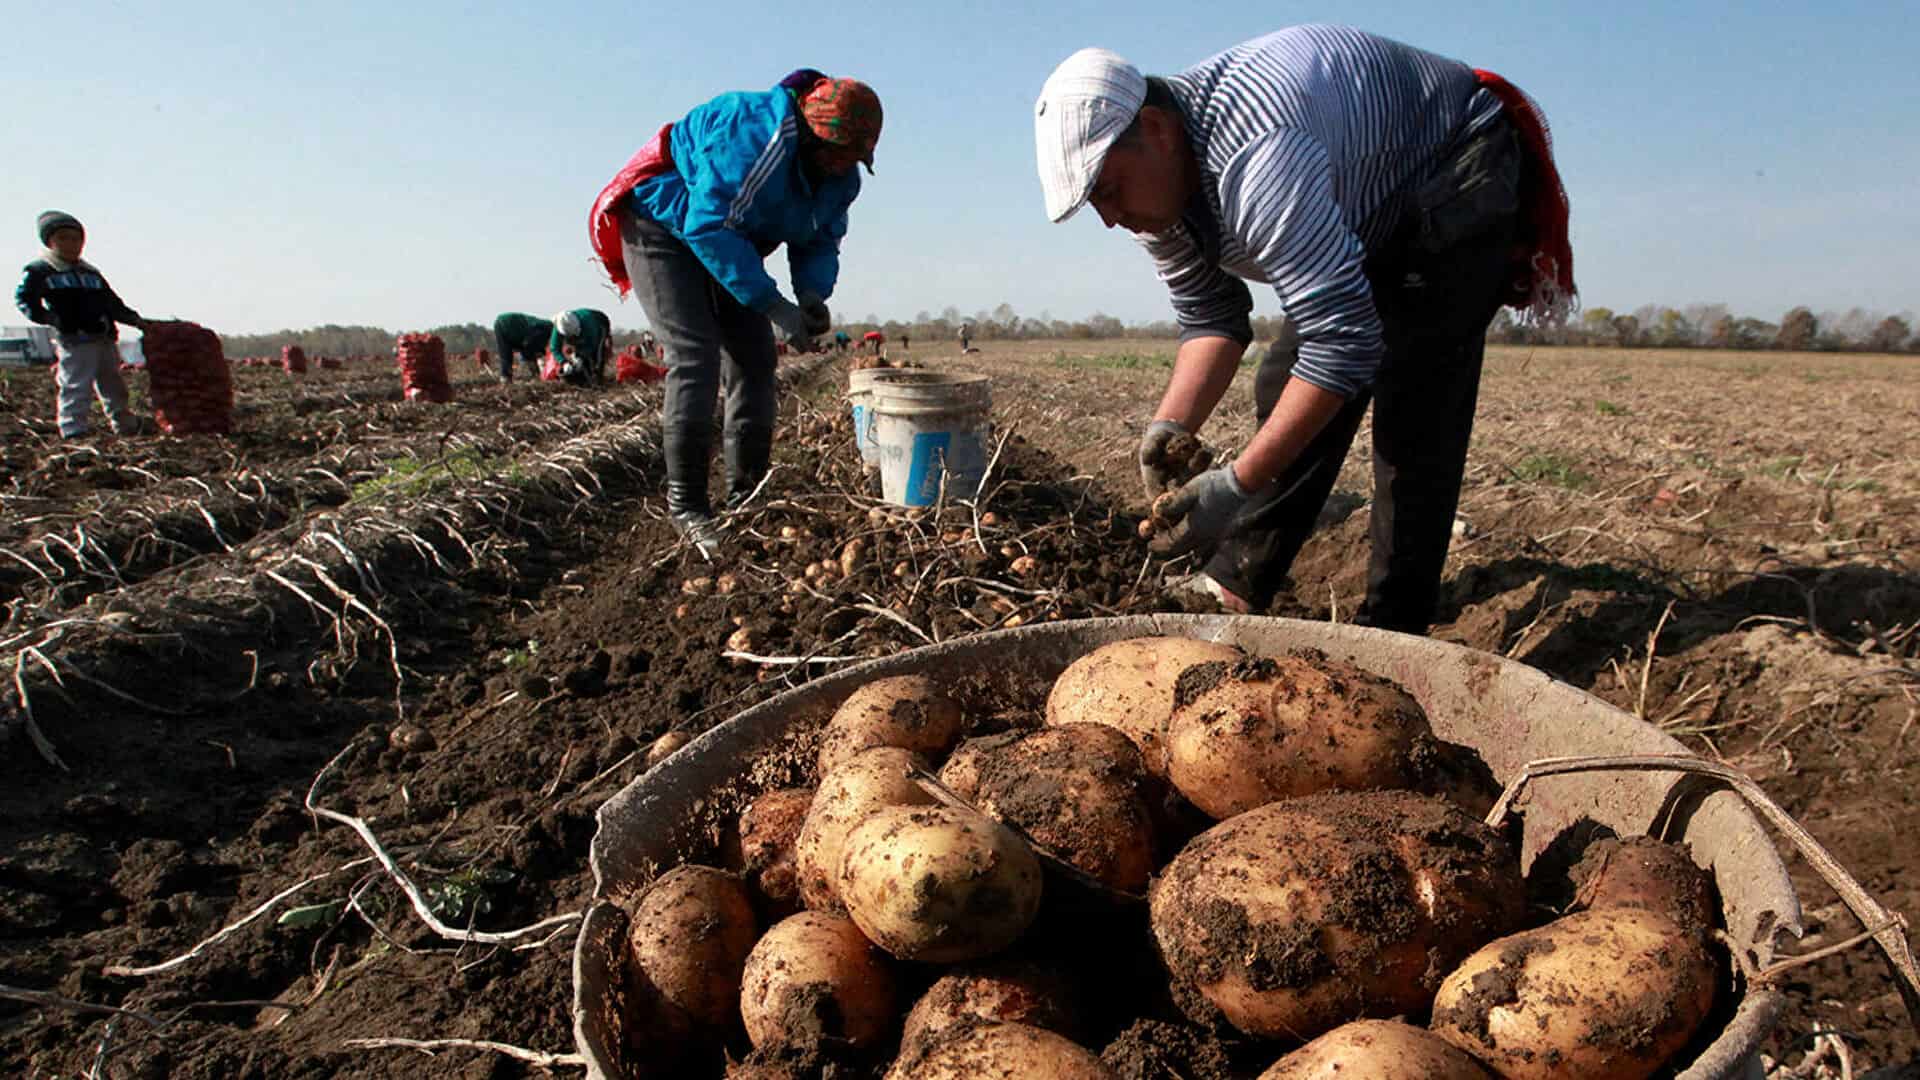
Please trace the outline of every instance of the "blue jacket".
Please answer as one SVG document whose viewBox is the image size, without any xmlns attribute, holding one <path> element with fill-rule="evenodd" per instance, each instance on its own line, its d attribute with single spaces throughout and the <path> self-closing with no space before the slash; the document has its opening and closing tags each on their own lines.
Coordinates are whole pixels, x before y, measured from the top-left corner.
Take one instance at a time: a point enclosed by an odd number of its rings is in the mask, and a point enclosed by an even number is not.
<svg viewBox="0 0 1920 1080">
<path fill-rule="evenodd" d="M 799 160 L 798 113 L 792 93 L 778 86 L 770 91 L 726 93 L 694 109 L 671 129 L 671 151 L 676 169 L 637 184 L 630 199 L 635 211 L 657 221 L 686 243 L 716 280 L 746 307 L 764 312 L 778 295 L 778 286 L 762 265 L 766 256 L 785 243 L 795 292 L 812 291 L 824 299 L 831 297 L 839 269 L 839 243 L 847 228 L 847 210 L 861 189 L 857 169 L 814 185 L 805 177 Z"/>
</svg>

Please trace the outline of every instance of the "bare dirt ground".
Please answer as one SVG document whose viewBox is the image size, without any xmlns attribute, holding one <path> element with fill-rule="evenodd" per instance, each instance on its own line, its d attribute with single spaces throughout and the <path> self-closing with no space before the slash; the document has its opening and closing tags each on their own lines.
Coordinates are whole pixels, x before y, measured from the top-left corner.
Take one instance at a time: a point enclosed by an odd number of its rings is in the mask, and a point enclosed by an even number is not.
<svg viewBox="0 0 1920 1080">
<path fill-rule="evenodd" d="M 570 1051 L 568 926 L 498 946 L 458 946 L 427 931 L 350 830 L 306 811 L 304 802 L 364 818 L 447 924 L 506 930 L 579 910 L 592 889 L 584 861 L 597 805 L 640 771 L 644 748 L 667 729 L 700 730 L 824 665 L 729 661 L 729 648 L 768 657 L 865 656 L 1018 621 L 1167 609 L 1165 574 L 1132 533 L 1142 507 L 1130 452 L 1166 372 L 1167 342 L 1039 342 L 914 357 L 991 372 L 1003 447 L 992 477 L 994 521 L 877 514 L 856 473 L 833 372 L 800 373 L 784 409 L 776 473 L 736 528 L 742 556 L 730 581 L 691 560 L 666 526 L 658 488 L 657 390 L 491 385 L 474 367 L 457 368 L 455 406 L 405 404 L 385 362 L 291 377 L 272 369 L 236 369 L 241 433 L 230 440 L 135 438 L 66 447 L 52 436 L 50 379 L 13 372 L 0 387 L 0 635 L 7 688 L 0 726 L 0 984 L 138 1012 L 108 1016 L 0 999 L 0 1058 L 28 1076 L 418 1076 L 424 1062 L 408 1050 L 346 1048 L 360 1036 L 491 1039 L 550 1052 Z M 1640 714 L 1756 778 L 1894 910 L 1920 911 L 1911 865 L 1920 624 L 1920 364 L 1894 357 L 1500 349 L 1489 363 L 1438 636 L 1522 660 Z M 1894 987 L 1872 953 L 1856 949 L 1793 972 L 1776 1057 L 1819 1023 L 1852 1034 L 1856 1068 L 1920 1057 Z M 1369 478 L 1362 434 L 1329 523 L 1302 554 L 1283 614 L 1338 618 L 1356 607 L 1363 584 Z M 1818 945 L 1858 930 L 1801 861 L 1790 859 Z M 169 960 L 310 877 L 301 891 L 188 961 L 149 976 L 106 973 Z M 451 1050 L 429 1067 L 449 1076 L 518 1076 L 530 1069 L 503 1056 Z M 1206 437 L 1231 448 L 1251 429 L 1249 394 L 1237 385 Z M 793 572 L 829 561 L 834 568 L 795 590 Z"/>
</svg>

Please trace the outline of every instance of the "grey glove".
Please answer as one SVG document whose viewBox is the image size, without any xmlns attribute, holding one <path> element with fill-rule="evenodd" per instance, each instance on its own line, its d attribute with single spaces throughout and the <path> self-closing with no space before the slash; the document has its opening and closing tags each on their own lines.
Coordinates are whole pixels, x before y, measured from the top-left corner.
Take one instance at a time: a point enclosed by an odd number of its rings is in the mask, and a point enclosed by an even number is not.
<svg viewBox="0 0 1920 1080">
<path fill-rule="evenodd" d="M 1154 540 L 1149 545 L 1156 554 L 1175 557 L 1214 547 L 1237 530 L 1240 515 L 1252 493 L 1240 485 L 1230 464 L 1206 471 L 1179 489 L 1159 511 L 1159 516 L 1176 527 Z"/>
<path fill-rule="evenodd" d="M 787 344 L 796 351 L 807 352 L 813 349 L 812 334 L 808 329 L 806 317 L 799 306 L 781 296 L 776 296 L 766 312 L 777 340 Z"/>
<path fill-rule="evenodd" d="M 817 293 L 810 291 L 798 292 L 798 306 L 803 314 L 808 332 L 814 336 L 824 335 L 831 329 L 832 323 L 831 314 L 825 301 Z"/>
<path fill-rule="evenodd" d="M 1178 482 L 1174 464 L 1167 461 L 1166 451 L 1170 442 L 1178 436 L 1190 434 L 1183 424 L 1170 420 L 1155 420 L 1148 426 L 1140 444 L 1137 455 L 1143 487 L 1149 500 L 1156 498 Z"/>
</svg>

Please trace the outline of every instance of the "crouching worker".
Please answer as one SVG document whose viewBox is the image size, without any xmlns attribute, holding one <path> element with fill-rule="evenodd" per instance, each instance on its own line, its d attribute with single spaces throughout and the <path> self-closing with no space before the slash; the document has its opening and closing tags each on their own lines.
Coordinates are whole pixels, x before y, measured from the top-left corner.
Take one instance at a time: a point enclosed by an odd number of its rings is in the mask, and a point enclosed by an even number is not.
<svg viewBox="0 0 1920 1080">
<path fill-rule="evenodd" d="M 538 377 L 542 358 L 548 348 L 555 325 L 548 320 L 524 313 L 509 312 L 498 315 L 493 324 L 499 367 L 499 379 L 503 382 L 512 382 L 516 357 L 523 362 L 534 377 Z"/>
<path fill-rule="evenodd" d="M 861 185 L 856 165 L 871 166 L 882 123 L 881 101 L 866 84 L 802 69 L 769 90 L 723 93 L 661 130 L 602 191 L 589 220 L 593 248 L 620 292 L 634 291 L 663 344 L 668 372 L 662 420 L 671 515 L 677 530 L 707 558 L 717 557 L 720 537 L 707 492 L 716 402 L 725 381 L 724 438 L 728 508 L 741 506 L 768 471 L 776 410 L 775 339 L 804 352 L 832 328 L 828 306 L 839 271 L 839 245 Z M 785 244 L 795 299 L 785 297 L 762 265 L 766 255 Z"/>
<path fill-rule="evenodd" d="M 611 323 L 608 314 L 594 309 L 574 309 L 558 313 L 555 317 L 547 349 L 558 367 L 562 378 L 574 385 L 593 385 L 604 381 L 606 364 L 612 353 Z"/>
<path fill-rule="evenodd" d="M 80 257 L 87 238 L 83 226 L 71 214 L 48 210 L 37 217 L 38 237 L 44 249 L 40 258 L 28 263 L 16 292 L 16 304 L 30 321 L 52 328 L 58 363 L 57 424 L 63 439 L 83 438 L 90 429 L 91 397 L 98 396 L 114 434 L 137 433 L 140 420 L 128 409 L 128 390 L 122 374 L 116 322 L 141 327 L 143 319 L 120 299 L 97 268 Z"/>
</svg>

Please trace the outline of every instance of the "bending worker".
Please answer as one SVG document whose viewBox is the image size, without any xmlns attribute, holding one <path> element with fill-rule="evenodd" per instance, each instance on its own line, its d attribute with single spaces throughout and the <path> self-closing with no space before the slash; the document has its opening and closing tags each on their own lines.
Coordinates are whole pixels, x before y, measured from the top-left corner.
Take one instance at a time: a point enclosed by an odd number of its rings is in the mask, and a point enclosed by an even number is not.
<svg viewBox="0 0 1920 1080">
<path fill-rule="evenodd" d="M 589 220 L 594 249 L 622 294 L 631 287 L 665 346 L 668 373 L 663 418 L 669 510 L 678 530 L 708 559 L 717 555 L 719 537 L 707 491 L 715 404 L 725 374 L 725 458 L 729 508 L 743 503 L 769 469 L 776 405 L 775 338 L 803 352 L 832 327 L 828 306 L 839 271 L 839 245 L 861 185 L 857 164 L 871 166 L 882 123 L 881 101 L 865 83 L 801 69 L 770 90 L 721 94 L 666 127 L 603 190 Z M 784 243 L 796 299 L 788 300 L 762 266 L 765 256 Z"/>
<path fill-rule="evenodd" d="M 552 322 L 533 315 L 509 311 L 496 317 L 493 325 L 499 368 L 499 379 L 503 382 L 512 382 L 516 355 L 524 362 L 534 377 L 538 377 L 542 357 L 548 348 L 554 327 Z"/>
<path fill-rule="evenodd" d="M 1529 99 L 1498 76 L 1355 29 L 1302 25 L 1245 42 L 1171 77 L 1151 78 L 1109 51 L 1088 48 L 1065 60 L 1046 81 L 1035 109 L 1037 155 L 1048 216 L 1057 223 L 1090 202 L 1104 223 L 1138 233 L 1168 289 L 1182 333 L 1175 366 L 1137 455 L 1150 499 L 1178 478 L 1166 452 L 1174 436 L 1199 430 L 1226 391 L 1251 336 L 1249 281 L 1271 284 L 1300 339 L 1291 371 L 1260 372 L 1259 430 L 1235 460 L 1188 481 L 1163 510 L 1173 529 L 1155 543 L 1164 554 L 1212 553 L 1194 584 L 1230 610 L 1263 609 L 1276 596 L 1329 493 L 1370 400 L 1374 406 L 1372 544 L 1366 599 L 1357 622 L 1421 634 L 1432 622 L 1475 410 L 1486 328 L 1500 304 L 1519 306 L 1541 319 L 1564 318 L 1575 301 L 1566 207 L 1543 121 Z"/>
<path fill-rule="evenodd" d="M 555 315 L 547 349 L 560 369 L 562 378 L 576 385 L 595 384 L 604 381 L 605 365 L 612 352 L 611 323 L 608 314 L 594 309 L 581 308 L 563 311 Z"/>
</svg>

